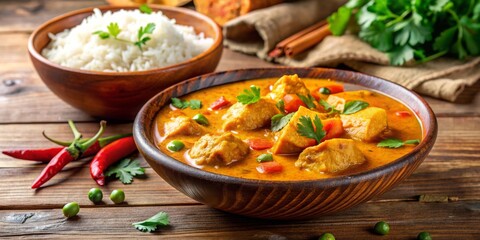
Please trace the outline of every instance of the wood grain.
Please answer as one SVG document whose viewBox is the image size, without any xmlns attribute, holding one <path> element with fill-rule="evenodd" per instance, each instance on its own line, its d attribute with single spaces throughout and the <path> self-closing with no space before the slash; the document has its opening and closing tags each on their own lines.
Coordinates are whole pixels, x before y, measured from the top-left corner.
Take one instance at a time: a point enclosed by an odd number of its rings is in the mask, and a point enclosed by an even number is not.
<svg viewBox="0 0 480 240">
<path fill-rule="evenodd" d="M 291 221 L 266 221 L 241 217 L 218 211 L 202 205 L 180 206 L 164 206 L 136 207 L 134 212 L 131 207 L 91 207 L 91 205 L 82 205 L 78 217 L 68 220 L 63 217 L 60 208 L 48 210 L 14 210 L 0 211 L 0 236 L 47 238 L 111 238 L 115 236 L 130 238 L 206 239 L 316 239 L 322 232 L 332 232 L 339 239 L 393 239 L 414 239 L 419 232 L 424 231 L 430 232 L 434 239 L 477 239 L 480 233 L 480 228 L 475 228 L 475 223 L 480 222 L 480 201 L 471 202 L 435 203 L 420 204 L 415 202 L 405 202 L 393 204 L 368 203 L 341 213 L 313 220 L 297 222 Z M 171 225 L 163 228 L 152 234 L 140 233 L 132 227 L 131 223 L 143 220 L 160 211 L 169 212 Z M 383 219 L 391 224 L 390 236 L 381 237 L 370 232 L 375 223 Z"/>
</svg>

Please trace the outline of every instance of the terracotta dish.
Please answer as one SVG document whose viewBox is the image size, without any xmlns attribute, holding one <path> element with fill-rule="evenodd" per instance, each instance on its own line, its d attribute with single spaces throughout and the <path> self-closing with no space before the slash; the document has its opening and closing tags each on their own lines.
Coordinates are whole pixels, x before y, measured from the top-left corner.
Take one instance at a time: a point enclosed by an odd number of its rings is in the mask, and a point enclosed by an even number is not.
<svg viewBox="0 0 480 240">
<path fill-rule="evenodd" d="M 336 212 L 355 206 L 383 193 L 390 189 L 412 173 L 426 157 L 433 146 L 437 133 L 437 125 L 435 115 L 425 101 L 418 95 L 394 83 L 368 75 L 342 70 L 315 68 L 272 68 L 268 69 L 250 69 L 216 73 L 193 78 L 164 90 L 147 102 L 136 117 L 133 133 L 138 147 L 141 153 L 156 172 L 167 182 L 186 195 L 200 202 L 224 211 L 252 217 L 275 219 L 306 219 Z M 163 107 L 169 105 L 171 97 L 180 97 L 193 92 L 219 85 L 253 79 L 278 78 L 284 75 L 298 74 L 299 78 L 320 79 L 330 79 L 380 92 L 402 102 L 417 116 L 422 126 L 423 137 L 420 143 L 409 152 L 399 158 L 379 167 L 349 174 L 322 179 L 304 180 L 284 180 L 280 181 L 234 177 L 203 170 L 177 160 L 162 152 L 156 144 L 156 117 Z"/>
<path fill-rule="evenodd" d="M 53 93 L 69 104 L 95 117 L 107 119 L 132 120 L 143 104 L 150 98 L 167 87 L 189 78 L 214 71 L 220 59 L 223 48 L 222 43 L 223 39 L 221 31 L 217 24 L 207 17 L 192 10 L 183 8 L 165 7 L 154 7 L 153 10 L 161 10 L 168 18 L 174 18 L 178 24 L 192 26 L 198 32 L 204 32 L 206 37 L 210 37 L 214 39 L 213 45 L 203 53 L 184 62 L 166 67 L 143 71 L 115 73 L 82 70 L 65 67 L 51 62 L 40 54 L 41 50 L 49 43 L 48 33 L 57 33 L 77 25 L 85 18 L 92 14 L 93 8 L 88 8 L 70 12 L 55 18 L 43 24 L 33 32 L 29 39 L 28 48 L 31 60 L 39 76 Z M 136 7 L 118 7 L 107 6 L 98 8 L 103 11 L 126 9 L 132 9 Z"/>
</svg>

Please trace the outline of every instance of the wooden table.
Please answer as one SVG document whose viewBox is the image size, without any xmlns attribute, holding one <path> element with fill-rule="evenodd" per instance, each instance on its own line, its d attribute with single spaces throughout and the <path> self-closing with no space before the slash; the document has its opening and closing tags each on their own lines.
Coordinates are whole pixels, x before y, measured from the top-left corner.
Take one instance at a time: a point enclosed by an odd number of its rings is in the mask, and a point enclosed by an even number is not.
<svg viewBox="0 0 480 240">
<path fill-rule="evenodd" d="M 35 191 L 30 189 L 30 185 L 45 165 L 24 161 L 17 161 L 0 154 L 0 237 L 57 238 L 130 238 L 162 237 L 169 239 L 315 239 L 323 232 L 332 232 L 340 239 L 414 239 L 419 231 L 429 231 L 435 239 L 480 239 L 480 95 L 473 103 L 460 105 L 427 98 L 438 117 L 439 133 L 435 146 L 427 159 L 413 175 L 384 195 L 352 209 L 336 214 L 308 221 L 275 221 L 251 219 L 217 211 L 188 198 L 168 185 L 144 162 L 147 178 L 137 179 L 130 185 L 124 185 L 117 181 L 110 182 L 102 189 L 107 196 L 114 189 L 120 188 L 125 191 L 128 204 L 114 205 L 107 199 L 103 205 L 92 205 L 87 198 L 87 191 L 97 185 L 90 179 L 87 161 L 74 162 L 48 183 L 46 188 Z M 0 149 L 19 148 L 39 148 L 52 146 L 40 134 L 44 130 L 53 137 L 61 139 L 72 138 L 66 122 L 69 118 L 74 120 L 85 135 L 92 135 L 98 127 L 97 121 L 64 103 L 48 90 L 36 74 L 27 56 L 26 46 L 29 35 L 36 26 L 52 17 L 74 9 L 103 4 L 103 1 L 85 0 L 23 0 L 2 0 L 0 7 Z M 226 49 L 217 70 L 254 67 L 267 67 L 272 65 L 252 57 L 233 52 Z M 172 225 L 152 234 L 138 232 L 130 224 L 147 218 L 160 211 L 167 211 L 170 215 Z M 64 204 L 73 201 L 78 201 L 82 208 L 77 218 L 66 220 L 60 211 Z M 377 236 L 371 233 L 372 226 L 379 220 L 389 221 L 392 233 L 386 237 Z M 131 132 L 132 123 L 109 124 L 107 134 Z M 418 201 L 418 196 L 425 195 L 449 196 L 453 201 L 424 203 Z"/>
</svg>

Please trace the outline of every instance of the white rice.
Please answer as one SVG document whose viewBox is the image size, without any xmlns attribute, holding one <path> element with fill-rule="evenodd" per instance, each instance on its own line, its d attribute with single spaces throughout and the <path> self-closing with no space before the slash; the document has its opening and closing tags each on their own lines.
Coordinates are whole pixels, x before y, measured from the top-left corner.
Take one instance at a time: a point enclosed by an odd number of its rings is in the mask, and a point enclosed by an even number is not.
<svg viewBox="0 0 480 240">
<path fill-rule="evenodd" d="M 121 10 L 113 13 L 109 11 L 103 14 L 99 9 L 94 9 L 94 13 L 72 29 L 68 29 L 57 34 L 48 34 L 52 41 L 42 51 L 42 55 L 51 61 L 63 66 L 80 69 L 110 72 L 117 72 L 140 71 L 171 65 L 185 61 L 207 50 L 213 43 L 213 39 L 205 38 L 203 32 L 197 35 L 192 27 L 188 26 L 177 25 L 174 19 L 169 19 L 160 12 L 154 12 L 146 15 L 138 10 Z M 144 27 L 149 23 L 154 23 L 156 27 L 152 34 L 144 35 L 152 38 L 142 47 L 143 51 L 133 44 L 116 40 L 111 37 L 107 39 L 102 39 L 97 35 L 92 33 L 96 31 L 108 31 L 107 27 L 111 22 L 118 23 L 121 31 L 117 38 L 137 42 L 137 34 L 140 27 Z"/>
</svg>

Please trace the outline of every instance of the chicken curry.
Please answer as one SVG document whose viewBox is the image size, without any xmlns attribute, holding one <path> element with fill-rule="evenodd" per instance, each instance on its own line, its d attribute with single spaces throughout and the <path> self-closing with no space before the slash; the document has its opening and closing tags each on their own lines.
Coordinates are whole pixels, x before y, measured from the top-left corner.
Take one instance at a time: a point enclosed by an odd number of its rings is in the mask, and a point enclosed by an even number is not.
<svg viewBox="0 0 480 240">
<path fill-rule="evenodd" d="M 241 178 L 284 181 L 321 179 L 361 172 L 386 164 L 408 153 L 421 141 L 422 133 L 421 126 L 416 116 L 408 107 L 396 100 L 375 91 L 365 89 L 346 91 L 351 86 L 324 79 L 301 79 L 296 75 L 287 75 L 277 79 L 261 79 L 232 83 L 195 92 L 179 98 L 172 98 L 171 104 L 161 110 L 156 119 L 156 143 L 160 150 L 173 158 L 190 165 L 207 171 Z"/>
</svg>

